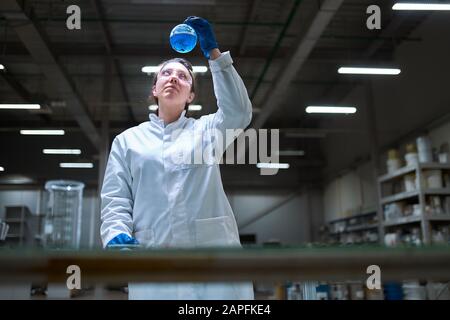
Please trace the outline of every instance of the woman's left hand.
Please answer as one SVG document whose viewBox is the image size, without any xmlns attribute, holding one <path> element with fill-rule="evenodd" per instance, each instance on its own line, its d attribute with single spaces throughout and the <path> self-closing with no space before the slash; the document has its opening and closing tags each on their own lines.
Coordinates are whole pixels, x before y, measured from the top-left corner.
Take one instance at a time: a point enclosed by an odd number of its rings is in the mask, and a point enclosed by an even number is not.
<svg viewBox="0 0 450 320">
<path fill-rule="evenodd" d="M 200 17 L 190 16 L 183 22 L 193 28 L 196 32 L 199 38 L 200 46 L 203 53 L 206 58 L 210 60 L 210 51 L 214 49 L 218 48 L 218 46 L 214 33 L 210 24 L 207 20 Z"/>
</svg>

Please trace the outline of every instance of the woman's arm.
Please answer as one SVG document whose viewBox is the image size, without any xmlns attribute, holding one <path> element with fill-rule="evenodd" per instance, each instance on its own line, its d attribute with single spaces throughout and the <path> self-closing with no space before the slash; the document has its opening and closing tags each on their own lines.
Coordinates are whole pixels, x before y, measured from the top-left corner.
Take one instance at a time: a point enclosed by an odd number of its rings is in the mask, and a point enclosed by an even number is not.
<svg viewBox="0 0 450 320">
<path fill-rule="evenodd" d="M 133 202 L 131 188 L 131 175 L 129 167 L 125 161 L 124 149 L 121 145 L 119 139 L 116 137 L 113 142 L 110 153 L 105 174 L 101 192 L 101 226 L 100 230 L 104 248 L 111 240 L 120 234 L 125 234 L 131 237 L 133 230 L 132 212 Z"/>
<path fill-rule="evenodd" d="M 210 58 L 209 62 L 213 80 L 214 91 L 217 101 L 218 110 L 215 114 L 205 117 L 211 122 L 209 127 L 223 129 L 244 129 L 249 125 L 252 118 L 252 105 L 248 95 L 247 90 L 241 78 L 233 66 L 233 61 L 229 52 L 222 53 L 217 48 L 210 51 Z"/>
</svg>

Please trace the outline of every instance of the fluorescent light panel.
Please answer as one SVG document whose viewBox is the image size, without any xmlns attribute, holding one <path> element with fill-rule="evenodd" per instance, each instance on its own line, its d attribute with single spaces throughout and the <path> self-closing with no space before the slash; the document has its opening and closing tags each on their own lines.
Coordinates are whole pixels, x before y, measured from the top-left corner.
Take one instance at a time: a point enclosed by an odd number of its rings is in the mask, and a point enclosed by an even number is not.
<svg viewBox="0 0 450 320">
<path fill-rule="evenodd" d="M 194 105 L 189 105 L 188 108 L 189 111 L 198 111 L 202 110 L 202 106 L 200 105 L 192 104 Z"/>
<path fill-rule="evenodd" d="M 305 109 L 307 113 L 331 113 L 348 114 L 352 114 L 356 112 L 357 110 L 356 108 L 352 107 L 329 106 L 328 106 L 309 106 Z"/>
<path fill-rule="evenodd" d="M 0 70 L 4 70 L 4 68 L 5 70 L 4 65 L 0 64 Z"/>
<path fill-rule="evenodd" d="M 38 104 L 0 104 L 0 109 L 5 109 L 9 110 L 16 109 L 21 109 L 34 110 L 39 109 L 42 107 Z"/>
<path fill-rule="evenodd" d="M 161 67 L 159 66 L 145 66 L 140 70 L 144 73 L 149 73 L 147 74 L 153 73 L 158 73 Z M 208 71 L 208 68 L 205 66 L 193 66 L 193 72 L 196 73 L 204 73 Z"/>
<path fill-rule="evenodd" d="M 1 167 L 0 165 L 0 172 L 1 172 L 5 171 L 4 167 Z"/>
<path fill-rule="evenodd" d="M 44 149 L 42 150 L 44 154 L 58 154 L 56 155 L 65 154 L 77 155 L 81 154 L 81 150 L 79 149 Z"/>
<path fill-rule="evenodd" d="M 290 165 L 287 163 L 258 163 L 257 166 L 258 168 L 263 169 L 289 169 Z"/>
<path fill-rule="evenodd" d="M 92 168 L 94 167 L 93 163 L 60 163 L 60 167 L 63 168 Z"/>
<path fill-rule="evenodd" d="M 450 3 L 446 4 L 440 3 L 395 3 L 392 8 L 394 10 L 403 10 L 434 11 L 450 11 Z"/>
<path fill-rule="evenodd" d="M 356 74 L 377 75 L 397 75 L 401 73 L 401 70 L 396 68 L 378 68 L 358 67 L 341 67 L 337 70 L 339 74 Z"/>
<path fill-rule="evenodd" d="M 191 111 L 198 111 L 202 110 L 202 105 L 197 105 L 193 104 L 195 105 L 189 105 L 188 110 Z M 156 111 L 158 108 L 159 107 L 155 104 L 153 104 L 149 106 L 149 110 L 152 111 Z"/>
<path fill-rule="evenodd" d="M 64 135 L 66 131 L 62 130 L 20 130 L 20 134 L 25 135 Z"/>
</svg>

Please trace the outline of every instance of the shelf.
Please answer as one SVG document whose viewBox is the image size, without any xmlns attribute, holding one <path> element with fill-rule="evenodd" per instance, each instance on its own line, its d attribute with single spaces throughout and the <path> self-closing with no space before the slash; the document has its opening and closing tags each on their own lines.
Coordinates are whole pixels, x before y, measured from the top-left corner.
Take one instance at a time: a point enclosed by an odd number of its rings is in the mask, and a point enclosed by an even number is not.
<svg viewBox="0 0 450 320">
<path fill-rule="evenodd" d="M 399 193 L 391 196 L 385 197 L 381 199 L 382 204 L 398 201 L 406 199 L 413 197 L 415 197 L 419 195 L 419 192 L 416 190 L 412 191 L 411 191 Z"/>
<path fill-rule="evenodd" d="M 399 177 L 411 172 L 415 171 L 417 167 L 415 166 L 406 166 L 408 167 L 403 167 L 399 169 L 394 172 L 386 174 L 380 177 L 379 177 L 378 181 L 381 182 L 385 182 Z"/>
<path fill-rule="evenodd" d="M 19 234 L 8 234 L 7 233 L 6 238 L 20 238 L 23 237 Z"/>
<path fill-rule="evenodd" d="M 450 221 L 450 214 L 443 214 L 439 215 L 436 214 L 426 217 L 427 220 L 432 221 Z"/>
<path fill-rule="evenodd" d="M 399 169 L 394 172 L 383 175 L 378 178 L 378 180 L 380 183 L 388 181 L 402 176 L 409 173 L 413 172 L 419 168 L 419 169 L 424 170 L 450 170 L 450 164 L 434 163 L 419 163 L 418 165 L 406 166 Z"/>
<path fill-rule="evenodd" d="M 419 168 L 424 169 L 437 169 L 446 170 L 450 170 L 450 164 L 436 163 L 420 163 L 419 166 Z"/>
<path fill-rule="evenodd" d="M 400 225 L 408 224 L 412 223 L 421 222 L 422 218 L 421 216 L 408 216 L 406 217 L 402 217 L 384 222 L 384 227 L 388 227 Z"/>
<path fill-rule="evenodd" d="M 371 209 L 364 210 L 360 213 L 346 217 L 335 219 L 332 220 L 327 222 L 328 224 L 340 222 L 362 217 L 374 215 L 377 213 L 375 208 Z"/>
<path fill-rule="evenodd" d="M 430 189 L 428 188 L 424 190 L 424 194 L 429 195 L 450 195 L 450 188 L 440 188 Z"/>
<path fill-rule="evenodd" d="M 18 218 L 8 218 L 10 219 L 5 219 L 5 222 L 8 223 L 25 223 L 26 221 L 22 219 Z"/>
<path fill-rule="evenodd" d="M 337 235 L 347 233 L 362 231 L 367 230 L 374 229 L 378 228 L 378 224 L 367 224 L 365 225 L 357 226 L 353 227 L 349 227 L 342 231 L 340 231 L 330 232 L 331 235 Z"/>
<path fill-rule="evenodd" d="M 374 229 L 378 228 L 378 224 L 377 224 L 371 223 L 373 224 L 369 224 L 358 226 L 346 228 L 348 229 L 345 231 L 352 232 L 366 230 Z"/>
</svg>

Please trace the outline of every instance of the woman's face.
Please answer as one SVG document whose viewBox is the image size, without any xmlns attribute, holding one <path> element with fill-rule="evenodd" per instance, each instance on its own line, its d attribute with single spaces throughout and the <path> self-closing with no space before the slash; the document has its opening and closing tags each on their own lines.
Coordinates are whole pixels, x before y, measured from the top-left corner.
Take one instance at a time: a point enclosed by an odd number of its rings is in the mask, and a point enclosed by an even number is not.
<svg viewBox="0 0 450 320">
<path fill-rule="evenodd" d="M 184 109 L 186 103 L 191 103 L 195 96 L 191 89 L 193 79 L 192 78 L 187 68 L 179 62 L 171 62 L 167 64 L 159 71 L 156 84 L 152 87 L 152 93 L 154 97 L 158 98 L 158 102 L 159 106 L 164 105 L 164 107 L 175 108 L 178 110 L 166 110 L 169 111 L 175 111 L 181 113 Z"/>
</svg>

